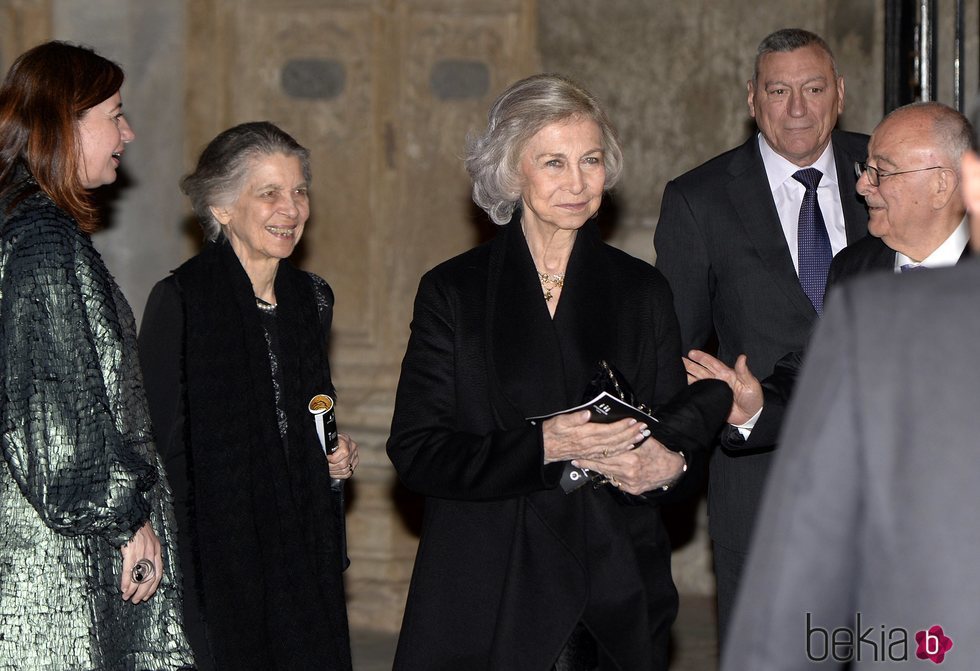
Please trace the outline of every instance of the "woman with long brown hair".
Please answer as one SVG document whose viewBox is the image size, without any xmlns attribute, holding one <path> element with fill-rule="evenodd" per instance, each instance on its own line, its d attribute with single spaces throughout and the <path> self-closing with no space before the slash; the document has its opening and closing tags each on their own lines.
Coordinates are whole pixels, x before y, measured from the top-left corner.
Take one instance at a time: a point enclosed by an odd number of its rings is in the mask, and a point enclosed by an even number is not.
<svg viewBox="0 0 980 671">
<path fill-rule="evenodd" d="M 0 669 L 189 669 L 194 662 L 181 628 L 179 580 L 175 574 L 170 493 L 154 446 L 136 350 L 135 324 L 130 308 L 88 236 L 98 223 L 90 191 L 115 181 L 122 154 L 135 136 L 123 114 L 120 90 L 124 75 L 119 66 L 86 48 L 53 41 L 29 50 L 15 61 L 0 88 L 0 408 L 0 445 L 5 465 L 0 471 L 0 507 L 4 526 L 0 541 Z"/>
</svg>

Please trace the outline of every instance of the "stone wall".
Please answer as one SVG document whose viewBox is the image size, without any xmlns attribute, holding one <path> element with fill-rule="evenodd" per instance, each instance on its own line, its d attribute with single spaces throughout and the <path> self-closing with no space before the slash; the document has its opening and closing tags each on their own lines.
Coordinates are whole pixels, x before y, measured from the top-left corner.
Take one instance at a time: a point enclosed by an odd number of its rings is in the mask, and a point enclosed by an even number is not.
<svg viewBox="0 0 980 671">
<path fill-rule="evenodd" d="M 0 0 L 0 68 L 29 46 L 50 37 L 86 42 L 125 67 L 124 106 L 138 136 L 124 156 L 123 178 L 110 195 L 106 230 L 95 239 L 139 315 L 150 286 L 197 249 L 195 227 L 176 185 L 206 141 L 234 122 L 263 118 L 279 123 L 313 150 L 313 218 L 297 258 L 332 282 L 338 299 L 332 358 L 339 393 L 338 420 L 361 443 L 362 465 L 350 489 L 350 550 L 353 562 L 348 579 L 352 625 L 394 630 L 399 624 L 415 551 L 421 507 L 418 499 L 400 488 L 383 451 L 418 278 L 424 270 L 493 233 L 469 202 L 468 182 L 460 160 L 467 131 L 480 127 L 495 95 L 513 80 L 540 69 L 562 72 L 583 83 L 602 99 L 622 135 L 627 169 L 609 204 L 610 241 L 652 262 L 652 237 L 665 181 L 744 139 L 751 128 L 745 100 L 756 44 L 765 34 L 784 26 L 801 26 L 823 34 L 835 50 L 847 83 L 847 108 L 841 124 L 849 130 L 870 131 L 882 112 L 883 0 L 759 0 L 751 3 L 704 0 L 562 0 L 261 0 Z M 674 559 L 680 589 L 705 593 L 713 590 L 702 509 L 674 521 L 682 545 Z"/>
</svg>

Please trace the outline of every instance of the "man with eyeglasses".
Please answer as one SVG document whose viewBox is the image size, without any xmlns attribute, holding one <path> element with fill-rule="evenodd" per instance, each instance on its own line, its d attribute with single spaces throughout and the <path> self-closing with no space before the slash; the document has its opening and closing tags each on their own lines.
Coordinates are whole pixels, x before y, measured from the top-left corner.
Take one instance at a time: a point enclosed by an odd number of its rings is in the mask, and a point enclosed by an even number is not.
<svg viewBox="0 0 980 671">
<path fill-rule="evenodd" d="M 946 218 L 955 238 L 962 205 L 947 209 L 947 196 L 964 201 L 972 216 L 972 257 L 952 267 L 912 273 L 871 273 L 835 288 L 814 335 L 772 469 L 721 671 L 808 671 L 814 668 L 907 668 L 976 669 L 980 653 L 980 574 L 975 567 L 980 551 L 977 439 L 980 429 L 977 335 L 980 330 L 980 205 L 980 160 L 973 151 L 962 152 L 964 123 L 955 112 L 933 105 L 902 108 L 880 124 L 872 139 L 868 171 L 861 181 L 872 209 L 872 228 L 910 250 L 901 253 L 926 265 L 946 243 L 941 227 L 930 232 L 933 243 L 910 243 L 909 229 L 930 223 L 910 218 L 917 211 Z M 893 251 L 887 267 L 893 271 L 898 258 Z M 961 258 L 950 248 L 945 260 Z"/>
<path fill-rule="evenodd" d="M 829 282 L 873 268 L 892 269 L 896 271 L 955 265 L 966 251 L 969 234 L 960 189 L 960 162 L 964 153 L 973 146 L 973 129 L 968 120 L 956 110 L 937 102 L 924 102 L 905 106 L 890 113 L 876 128 L 870 141 L 868 162 L 857 166 L 859 177 L 857 190 L 865 198 L 869 211 L 869 237 L 841 253 L 831 266 Z"/>
<path fill-rule="evenodd" d="M 666 184 L 655 236 L 656 264 L 671 284 L 685 352 L 717 341 L 718 357 L 731 366 L 739 353 L 747 352 L 755 367 L 766 376 L 784 353 L 802 348 L 822 307 L 827 272 L 833 253 L 866 235 L 867 210 L 855 191 L 854 162 L 866 160 L 867 136 L 834 129 L 844 106 L 844 82 L 828 44 L 816 34 L 800 29 L 781 29 L 764 38 L 757 49 L 754 75 L 747 83 L 747 107 L 759 130 L 743 143 Z M 712 539 L 717 590 L 719 634 L 723 637 L 754 524 L 757 507 L 772 452 L 715 450 L 709 464 L 709 532 Z"/>
<path fill-rule="evenodd" d="M 827 290 L 846 279 L 871 271 L 905 272 L 953 265 L 970 255 L 968 224 L 960 187 L 960 163 L 964 154 L 975 146 L 972 125 L 960 112 L 938 102 L 918 102 L 897 109 L 879 123 L 870 140 L 868 162 L 856 162 L 857 190 L 865 199 L 869 210 L 869 236 L 847 247 L 834 257 L 828 273 Z M 802 350 L 787 354 L 775 365 L 773 373 L 760 383 L 750 369 L 744 356 L 738 358 L 733 369 L 705 352 L 695 351 L 685 363 L 690 379 L 719 378 L 731 384 L 736 397 L 729 420 L 733 428 L 723 436 L 723 445 L 730 450 L 770 448 L 776 444 L 803 357 Z"/>
</svg>

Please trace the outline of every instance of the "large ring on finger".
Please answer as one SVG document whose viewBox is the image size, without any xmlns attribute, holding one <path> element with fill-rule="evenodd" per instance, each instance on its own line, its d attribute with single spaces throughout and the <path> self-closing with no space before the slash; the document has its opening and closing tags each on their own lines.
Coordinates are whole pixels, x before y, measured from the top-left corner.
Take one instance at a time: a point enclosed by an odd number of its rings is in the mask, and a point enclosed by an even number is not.
<svg viewBox="0 0 980 671">
<path fill-rule="evenodd" d="M 149 559 L 141 559 L 135 564 L 131 570 L 132 581 L 139 584 L 149 581 L 154 577 L 156 572 L 154 564 Z"/>
</svg>

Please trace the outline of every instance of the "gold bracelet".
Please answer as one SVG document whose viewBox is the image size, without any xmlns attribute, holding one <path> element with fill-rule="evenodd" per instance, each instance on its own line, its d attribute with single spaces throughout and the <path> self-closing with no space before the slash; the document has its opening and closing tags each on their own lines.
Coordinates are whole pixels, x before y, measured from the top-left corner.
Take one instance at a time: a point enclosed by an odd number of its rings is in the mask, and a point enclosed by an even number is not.
<svg viewBox="0 0 980 671">
<path fill-rule="evenodd" d="M 686 457 L 683 451 L 677 451 L 684 461 L 681 473 L 676 479 L 663 485 L 660 489 L 664 492 L 668 491 L 672 487 L 683 477 L 683 474 L 687 472 L 688 468 Z"/>
</svg>

